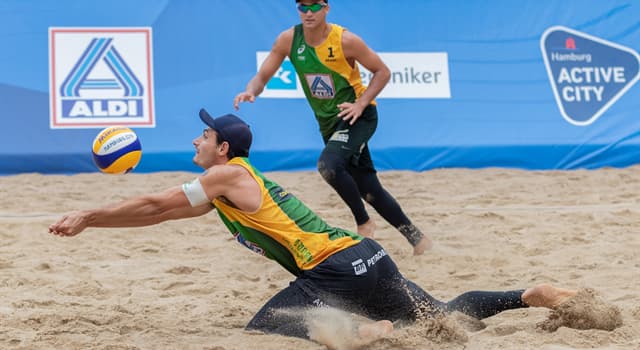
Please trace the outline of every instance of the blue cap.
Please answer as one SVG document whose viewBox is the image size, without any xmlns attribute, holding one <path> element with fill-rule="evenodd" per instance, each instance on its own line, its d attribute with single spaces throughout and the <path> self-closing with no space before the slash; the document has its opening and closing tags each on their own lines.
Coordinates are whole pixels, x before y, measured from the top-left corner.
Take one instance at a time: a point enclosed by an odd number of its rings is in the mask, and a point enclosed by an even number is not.
<svg viewBox="0 0 640 350">
<path fill-rule="evenodd" d="M 230 147 L 230 159 L 237 156 L 242 157 L 248 157 L 252 141 L 252 134 L 248 124 L 236 115 L 228 114 L 218 117 L 214 119 L 203 107 L 199 112 L 200 119 L 220 136 L 221 140 L 229 143 Z"/>
</svg>

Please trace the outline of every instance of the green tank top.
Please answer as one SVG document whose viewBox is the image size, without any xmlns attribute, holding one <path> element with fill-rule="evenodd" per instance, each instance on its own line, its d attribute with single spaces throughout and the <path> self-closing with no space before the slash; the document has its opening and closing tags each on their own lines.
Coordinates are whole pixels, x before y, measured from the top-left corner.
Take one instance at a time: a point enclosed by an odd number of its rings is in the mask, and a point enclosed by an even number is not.
<svg viewBox="0 0 640 350">
<path fill-rule="evenodd" d="M 251 250 L 276 261 L 282 266 L 293 274 L 297 276 L 304 270 L 311 269 L 335 253 L 359 243 L 363 238 L 355 233 L 330 226 L 293 195 L 274 182 L 269 180 L 250 164 L 247 158 L 235 157 L 226 164 L 233 164 L 242 166 L 247 170 L 260 186 L 261 194 L 261 204 L 257 212 L 249 213 L 240 210 L 216 197 L 212 202 L 223 222 L 239 242 Z"/>
<path fill-rule="evenodd" d="M 295 69 L 309 103 L 319 124 L 320 130 L 323 136 L 327 137 L 332 134 L 339 120 L 336 116 L 340 111 L 337 106 L 344 102 L 353 102 L 363 93 L 366 88 L 362 83 L 357 63 L 352 67 L 347 60 L 342 49 L 342 36 L 345 28 L 335 24 L 330 24 L 331 30 L 326 40 L 316 47 L 309 46 L 305 41 L 302 24 L 294 26 L 294 35 L 289 57 Z"/>
</svg>

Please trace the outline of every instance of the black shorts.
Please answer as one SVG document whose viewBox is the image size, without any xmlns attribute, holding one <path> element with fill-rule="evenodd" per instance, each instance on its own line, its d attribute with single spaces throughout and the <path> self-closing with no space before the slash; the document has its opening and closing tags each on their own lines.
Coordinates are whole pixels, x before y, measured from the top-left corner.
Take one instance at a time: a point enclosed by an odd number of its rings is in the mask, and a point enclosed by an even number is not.
<svg viewBox="0 0 640 350">
<path fill-rule="evenodd" d="M 350 125 L 348 121 L 341 120 L 337 123 L 336 128 L 332 134 L 322 136 L 325 144 L 325 150 L 338 153 L 345 159 L 347 159 L 350 165 L 357 168 L 375 171 L 375 168 L 371 158 L 367 143 L 374 133 L 377 127 L 378 121 L 377 109 L 375 105 L 368 105 L 365 109 L 354 125 Z"/>
<path fill-rule="evenodd" d="M 359 314 L 375 320 L 387 319 L 393 321 L 401 320 L 406 321 L 414 320 L 420 313 L 425 303 L 436 312 L 443 309 L 443 304 L 433 298 L 412 282 L 404 278 L 398 270 L 396 265 L 386 252 L 376 241 L 366 238 L 361 243 L 334 254 L 311 270 L 305 272 L 267 302 L 248 324 L 247 329 L 261 330 L 268 333 L 277 333 L 302 337 L 307 336 L 302 313 L 282 312 L 282 310 L 298 310 L 307 308 L 328 306 Z"/>
</svg>

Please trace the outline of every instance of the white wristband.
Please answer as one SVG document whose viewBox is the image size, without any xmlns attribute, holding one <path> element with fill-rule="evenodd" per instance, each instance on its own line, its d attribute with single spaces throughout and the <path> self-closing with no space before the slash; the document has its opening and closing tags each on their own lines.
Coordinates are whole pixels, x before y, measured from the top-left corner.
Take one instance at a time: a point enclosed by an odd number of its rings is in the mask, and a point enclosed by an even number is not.
<svg viewBox="0 0 640 350">
<path fill-rule="evenodd" d="M 211 202 L 207 197 L 206 193 L 203 188 L 198 177 L 190 182 L 184 183 L 182 186 L 183 192 L 184 192 L 192 207 L 195 207 L 207 203 Z"/>
</svg>

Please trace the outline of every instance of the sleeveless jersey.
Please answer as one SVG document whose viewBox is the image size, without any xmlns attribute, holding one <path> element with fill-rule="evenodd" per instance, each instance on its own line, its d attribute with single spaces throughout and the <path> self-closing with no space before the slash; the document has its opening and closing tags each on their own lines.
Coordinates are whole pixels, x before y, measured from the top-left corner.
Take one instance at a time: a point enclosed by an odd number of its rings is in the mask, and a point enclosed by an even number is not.
<svg viewBox="0 0 640 350">
<path fill-rule="evenodd" d="M 355 233 L 330 226 L 294 196 L 275 183 L 266 178 L 250 164 L 247 158 L 236 157 L 226 163 L 239 165 L 245 168 L 258 183 L 261 193 L 261 205 L 255 213 L 247 213 L 227 204 L 223 201 L 216 198 L 212 202 L 226 226 L 241 244 L 258 253 L 276 261 L 291 273 L 297 276 L 304 270 L 311 269 L 335 253 L 359 243 L 363 238 Z"/>
<path fill-rule="evenodd" d="M 362 83 L 359 69 L 357 64 L 351 67 L 344 54 L 342 47 L 342 36 L 345 28 L 335 24 L 330 24 L 331 30 L 326 40 L 315 48 L 308 45 L 305 40 L 302 25 L 298 24 L 294 28 L 294 35 L 289 56 L 298 76 L 309 104 L 314 112 L 323 136 L 332 134 L 339 120 L 335 117 L 340 111 L 337 105 L 346 102 L 353 102 L 363 93 L 366 88 Z"/>
</svg>

